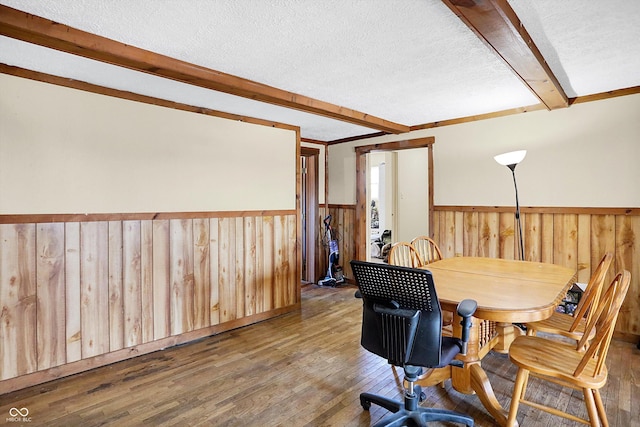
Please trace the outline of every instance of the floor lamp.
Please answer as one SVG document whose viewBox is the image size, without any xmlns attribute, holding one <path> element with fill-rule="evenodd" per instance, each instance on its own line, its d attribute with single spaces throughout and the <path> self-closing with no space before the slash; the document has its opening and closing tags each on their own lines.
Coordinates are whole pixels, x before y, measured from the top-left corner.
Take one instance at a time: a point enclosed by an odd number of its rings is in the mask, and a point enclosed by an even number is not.
<svg viewBox="0 0 640 427">
<path fill-rule="evenodd" d="M 519 150 L 498 155 L 493 158 L 500 164 L 506 166 L 511 170 L 513 178 L 515 190 L 516 210 L 515 215 L 519 236 L 519 252 L 520 260 L 524 260 L 524 253 L 523 240 L 520 216 L 520 210 L 518 196 L 518 192 L 515 174 L 515 168 L 524 158 L 526 154 L 526 150 Z"/>
</svg>

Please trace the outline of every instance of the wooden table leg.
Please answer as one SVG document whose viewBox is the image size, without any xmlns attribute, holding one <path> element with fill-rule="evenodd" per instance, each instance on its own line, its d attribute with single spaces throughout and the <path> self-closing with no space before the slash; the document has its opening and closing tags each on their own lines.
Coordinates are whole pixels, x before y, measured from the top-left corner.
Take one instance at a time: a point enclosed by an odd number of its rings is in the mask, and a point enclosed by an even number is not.
<svg viewBox="0 0 640 427">
<path fill-rule="evenodd" d="M 490 413 L 500 426 L 507 426 L 508 414 L 508 410 L 502 408 L 495 395 L 486 373 L 479 363 L 469 365 L 471 387 L 476 393 L 483 405 Z M 516 426 L 518 425 L 516 421 Z"/>
<path fill-rule="evenodd" d="M 476 394 L 483 405 L 500 426 L 507 426 L 508 410 L 503 409 L 495 395 L 488 377 L 481 365 L 480 359 L 490 348 L 480 350 L 478 325 L 482 322 L 478 319 L 474 319 L 473 326 L 470 332 L 469 347 L 466 355 L 458 357 L 464 363 L 463 367 L 451 367 L 451 374 L 452 385 L 457 391 L 467 394 Z M 501 323 L 495 327 L 500 339 L 490 341 L 494 351 L 498 347 L 502 350 L 507 352 L 511 342 L 520 334 L 521 330 L 509 323 Z M 455 320 L 454 322 L 454 335 L 459 332 Z"/>
<path fill-rule="evenodd" d="M 445 367 L 434 369 L 428 371 L 416 381 L 416 385 L 417 384 L 423 387 L 430 387 L 442 383 L 451 377 L 451 366 L 445 366 Z"/>
<path fill-rule="evenodd" d="M 515 326 L 511 323 L 500 323 L 496 323 L 496 329 L 499 336 L 500 337 L 498 342 L 493 349 L 495 351 L 503 354 L 507 354 L 510 346 L 513 341 L 517 337 L 525 334 L 519 327 Z"/>
<path fill-rule="evenodd" d="M 486 373 L 482 367 L 479 361 L 475 362 L 467 363 L 462 367 L 452 367 L 452 385 L 457 391 L 467 394 L 476 394 L 483 405 L 500 426 L 507 426 L 508 412 L 501 406 L 496 397 Z"/>
</svg>

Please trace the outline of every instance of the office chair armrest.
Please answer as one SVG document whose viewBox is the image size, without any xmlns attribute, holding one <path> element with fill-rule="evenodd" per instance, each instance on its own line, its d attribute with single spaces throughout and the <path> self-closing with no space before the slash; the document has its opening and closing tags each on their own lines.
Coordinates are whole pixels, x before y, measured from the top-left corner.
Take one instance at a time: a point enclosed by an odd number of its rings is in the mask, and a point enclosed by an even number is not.
<svg viewBox="0 0 640 427">
<path fill-rule="evenodd" d="M 469 299 L 465 299 L 458 304 L 457 309 L 457 313 L 463 318 L 467 317 L 471 317 L 475 312 L 477 308 L 477 301 Z"/>
<path fill-rule="evenodd" d="M 469 299 L 465 299 L 459 303 L 457 307 L 457 311 L 458 315 L 462 317 L 461 326 L 462 324 L 461 345 L 461 354 L 465 356 L 467 352 L 467 348 L 469 337 L 469 332 L 472 325 L 471 318 L 475 312 L 477 308 L 477 301 Z"/>
</svg>

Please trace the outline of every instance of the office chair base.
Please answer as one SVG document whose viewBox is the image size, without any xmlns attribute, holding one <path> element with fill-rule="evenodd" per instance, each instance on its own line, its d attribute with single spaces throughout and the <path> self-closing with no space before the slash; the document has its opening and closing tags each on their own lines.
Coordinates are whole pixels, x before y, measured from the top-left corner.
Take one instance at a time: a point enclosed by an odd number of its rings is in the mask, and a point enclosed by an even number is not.
<svg viewBox="0 0 640 427">
<path fill-rule="evenodd" d="M 470 417 L 457 412 L 444 409 L 434 408 L 425 408 L 417 406 L 418 395 L 411 397 L 405 397 L 405 403 L 400 402 L 381 396 L 368 393 L 360 393 L 360 399 L 363 409 L 368 410 L 373 403 L 386 409 L 393 413 L 374 425 L 374 427 L 426 426 L 430 421 L 445 421 L 463 424 L 469 427 L 474 427 L 474 420 Z M 413 411 L 405 408 L 412 407 L 417 408 Z"/>
</svg>

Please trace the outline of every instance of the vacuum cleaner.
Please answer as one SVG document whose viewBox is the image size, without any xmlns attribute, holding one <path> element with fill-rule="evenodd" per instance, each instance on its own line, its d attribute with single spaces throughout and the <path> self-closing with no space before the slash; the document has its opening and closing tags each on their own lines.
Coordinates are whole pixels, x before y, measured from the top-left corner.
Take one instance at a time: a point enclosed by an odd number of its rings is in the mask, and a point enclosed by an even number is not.
<svg viewBox="0 0 640 427">
<path fill-rule="evenodd" d="M 329 286 L 334 287 L 345 282 L 345 280 L 342 267 L 339 264 L 339 254 L 338 243 L 339 239 L 338 234 L 331 226 L 332 215 L 328 215 L 323 221 L 325 226 L 325 236 L 323 240 L 323 244 L 329 247 L 329 263 L 326 275 L 324 279 L 320 279 L 318 283 L 319 286 Z"/>
</svg>

